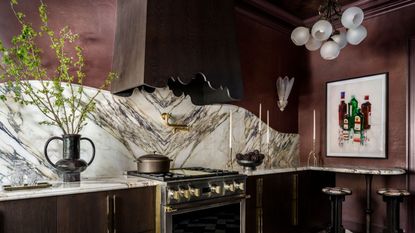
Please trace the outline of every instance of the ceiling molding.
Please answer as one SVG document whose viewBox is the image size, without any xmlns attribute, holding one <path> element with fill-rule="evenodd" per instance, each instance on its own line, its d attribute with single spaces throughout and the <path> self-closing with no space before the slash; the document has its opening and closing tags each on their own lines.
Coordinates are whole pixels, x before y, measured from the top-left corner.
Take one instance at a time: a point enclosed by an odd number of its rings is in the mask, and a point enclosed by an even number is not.
<svg viewBox="0 0 415 233">
<path fill-rule="evenodd" d="M 279 20 L 273 17 L 271 18 L 263 14 L 263 12 L 257 12 L 245 6 L 238 5 L 235 9 L 236 12 L 243 15 L 260 24 L 273 29 L 274 30 L 278 31 L 285 34 L 290 34 L 293 27 L 288 27 L 282 22 L 277 23 L 278 21 Z"/>
<path fill-rule="evenodd" d="M 242 0 L 246 3 L 266 13 L 271 15 L 276 18 L 280 19 L 289 24 L 293 27 L 295 27 L 303 24 L 303 20 L 298 17 L 293 15 L 274 5 L 273 4 L 263 0 Z"/>
<path fill-rule="evenodd" d="M 364 12 L 365 16 L 365 20 L 381 15 L 395 11 L 411 5 L 415 5 L 415 0 L 381 0 L 377 1 L 369 0 L 362 0 L 343 6 L 342 11 L 352 6 L 356 6 L 361 8 Z M 303 21 L 303 24 L 309 26 L 311 25 L 319 19 L 318 15 L 307 19 Z"/>
<path fill-rule="evenodd" d="M 264 0 L 243 0 L 241 1 L 247 4 L 261 12 L 266 14 L 274 18 L 276 22 L 273 24 L 281 24 L 282 27 L 289 31 L 298 26 L 303 25 L 309 26 L 319 19 L 319 16 L 317 15 L 304 20 L 296 16 L 285 11 L 281 8 L 276 6 L 269 2 Z M 395 11 L 415 4 L 415 0 L 379 0 L 375 1 L 371 0 L 359 0 L 355 2 L 344 6 L 343 5 L 342 10 L 344 10 L 352 6 L 358 6 L 364 11 L 365 15 L 365 20 Z M 341 26 L 339 22 L 335 22 L 334 25 Z M 260 16 L 255 16 L 256 18 Z"/>
</svg>

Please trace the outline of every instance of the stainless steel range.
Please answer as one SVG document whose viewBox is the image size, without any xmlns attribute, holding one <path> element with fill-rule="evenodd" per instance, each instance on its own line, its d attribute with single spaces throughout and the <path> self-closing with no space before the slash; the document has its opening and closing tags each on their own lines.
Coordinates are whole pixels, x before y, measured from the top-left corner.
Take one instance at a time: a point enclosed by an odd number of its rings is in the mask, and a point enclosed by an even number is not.
<svg viewBox="0 0 415 233">
<path fill-rule="evenodd" d="M 129 175 L 139 176 L 163 181 L 163 183 L 158 189 L 159 220 L 157 232 L 166 233 L 217 233 L 221 232 L 228 233 L 245 233 L 245 198 L 246 176 L 242 175 L 237 172 L 231 171 L 192 167 L 193 168 L 171 169 L 169 173 L 159 174 L 148 174 L 138 173 L 134 171 L 128 172 Z"/>
</svg>

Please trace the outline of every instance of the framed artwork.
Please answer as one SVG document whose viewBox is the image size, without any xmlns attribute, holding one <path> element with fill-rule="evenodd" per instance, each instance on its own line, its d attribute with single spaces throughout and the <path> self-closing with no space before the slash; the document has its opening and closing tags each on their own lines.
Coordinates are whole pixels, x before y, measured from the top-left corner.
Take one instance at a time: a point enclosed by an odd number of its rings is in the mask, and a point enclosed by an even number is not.
<svg viewBox="0 0 415 233">
<path fill-rule="evenodd" d="M 379 74 L 336 81 L 326 83 L 326 156 L 331 157 L 377 158 L 387 158 L 387 99 L 388 73 Z"/>
</svg>

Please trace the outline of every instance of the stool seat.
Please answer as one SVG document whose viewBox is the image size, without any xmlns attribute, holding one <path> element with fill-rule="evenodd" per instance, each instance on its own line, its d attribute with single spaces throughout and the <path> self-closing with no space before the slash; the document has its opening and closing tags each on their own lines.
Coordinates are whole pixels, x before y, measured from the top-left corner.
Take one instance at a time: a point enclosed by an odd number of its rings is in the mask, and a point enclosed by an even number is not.
<svg viewBox="0 0 415 233">
<path fill-rule="evenodd" d="M 410 194 L 407 190 L 395 189 L 388 188 L 384 188 L 377 191 L 378 194 L 385 196 L 395 197 L 396 196 L 410 196 Z"/>
<path fill-rule="evenodd" d="M 351 195 L 352 193 L 352 191 L 350 189 L 341 187 L 326 187 L 322 189 L 322 192 L 329 195 Z"/>
</svg>

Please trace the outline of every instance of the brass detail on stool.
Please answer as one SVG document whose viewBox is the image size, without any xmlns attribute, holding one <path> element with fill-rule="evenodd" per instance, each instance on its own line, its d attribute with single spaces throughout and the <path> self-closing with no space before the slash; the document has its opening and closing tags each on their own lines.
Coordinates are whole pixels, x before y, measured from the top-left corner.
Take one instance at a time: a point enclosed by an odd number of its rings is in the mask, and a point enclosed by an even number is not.
<svg viewBox="0 0 415 233">
<path fill-rule="evenodd" d="M 163 113 L 162 112 L 161 117 L 164 121 L 165 125 L 173 128 L 174 130 L 174 132 L 181 131 L 189 131 L 190 127 L 186 125 L 182 124 L 172 124 L 168 121 L 171 119 L 173 119 L 172 115 L 169 113 Z"/>
</svg>

